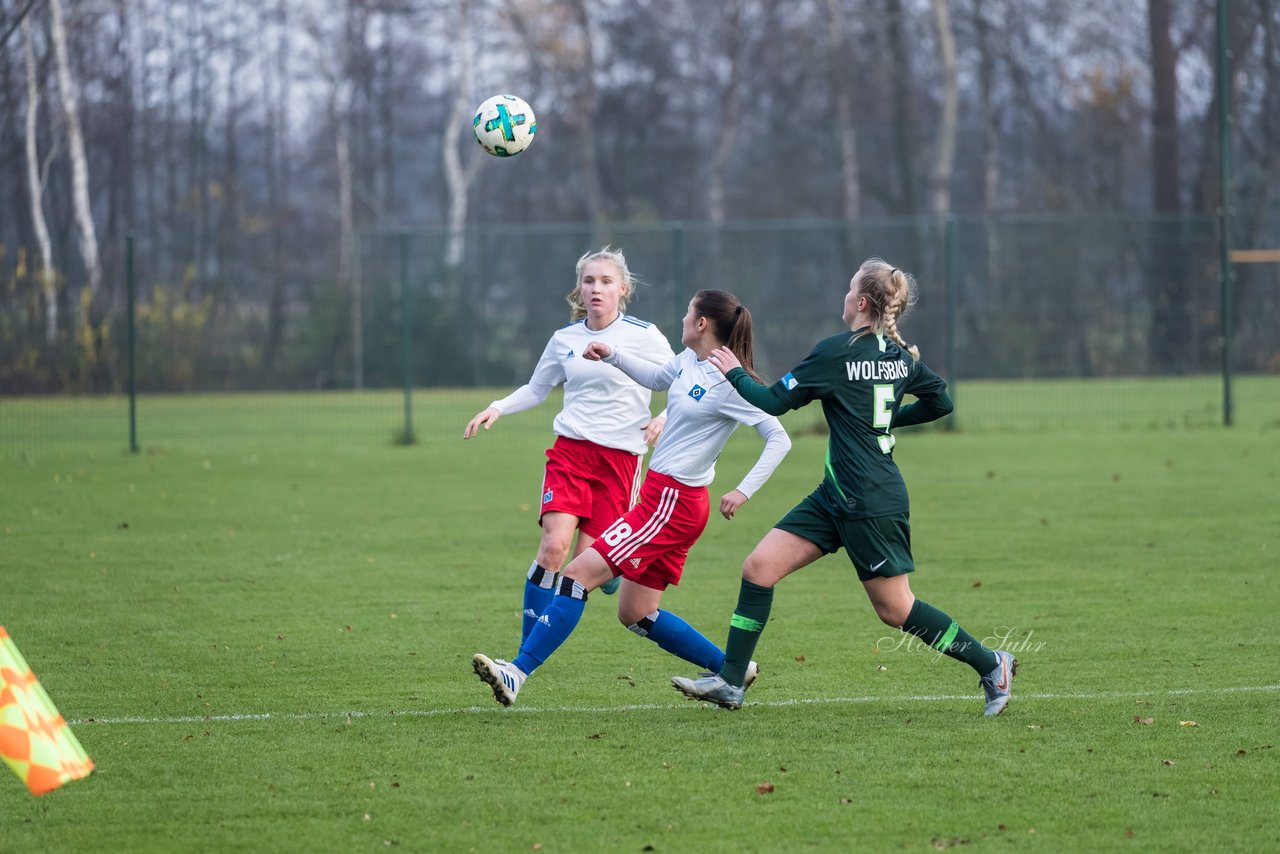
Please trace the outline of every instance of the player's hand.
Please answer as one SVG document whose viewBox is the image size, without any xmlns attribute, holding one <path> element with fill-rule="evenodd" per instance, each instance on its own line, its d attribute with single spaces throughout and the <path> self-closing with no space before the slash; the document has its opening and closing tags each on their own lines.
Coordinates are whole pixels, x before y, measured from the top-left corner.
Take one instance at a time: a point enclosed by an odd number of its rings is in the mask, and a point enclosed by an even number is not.
<svg viewBox="0 0 1280 854">
<path fill-rule="evenodd" d="M 732 520 L 737 510 L 750 499 L 745 494 L 738 490 L 734 489 L 722 497 L 720 503 L 720 513 L 728 520 Z"/>
<path fill-rule="evenodd" d="M 594 361 L 600 361 L 610 356 L 613 352 L 612 348 L 608 345 L 598 341 L 592 341 L 584 349 L 582 353 L 583 358 Z"/>
<path fill-rule="evenodd" d="M 479 428 L 483 426 L 487 431 L 495 421 L 501 416 L 501 412 L 494 407 L 490 406 L 476 415 L 466 426 L 463 436 L 464 440 L 471 438 L 478 434 Z"/>
<path fill-rule="evenodd" d="M 642 429 L 644 438 L 649 447 L 654 447 L 664 429 L 666 417 L 661 414 L 646 423 Z"/>
<path fill-rule="evenodd" d="M 727 375 L 733 368 L 741 367 L 741 363 L 733 351 L 726 347 L 721 346 L 714 349 L 709 356 L 707 360 L 723 374 Z"/>
</svg>

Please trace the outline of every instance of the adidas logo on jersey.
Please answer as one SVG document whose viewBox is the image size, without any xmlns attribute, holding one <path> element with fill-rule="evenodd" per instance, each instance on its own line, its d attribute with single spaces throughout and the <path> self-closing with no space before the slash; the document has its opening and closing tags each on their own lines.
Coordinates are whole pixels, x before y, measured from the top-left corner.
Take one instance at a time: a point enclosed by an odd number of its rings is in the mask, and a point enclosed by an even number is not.
<svg viewBox="0 0 1280 854">
<path fill-rule="evenodd" d="M 637 558 L 631 558 L 629 561 L 633 569 L 639 567 L 641 563 L 641 559 Z"/>
</svg>

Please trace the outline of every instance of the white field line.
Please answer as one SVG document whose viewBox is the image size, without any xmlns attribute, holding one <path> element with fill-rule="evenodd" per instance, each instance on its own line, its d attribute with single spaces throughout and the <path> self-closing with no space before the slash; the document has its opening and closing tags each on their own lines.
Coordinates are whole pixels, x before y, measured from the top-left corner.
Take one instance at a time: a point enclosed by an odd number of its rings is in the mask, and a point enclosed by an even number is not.
<svg viewBox="0 0 1280 854">
<path fill-rule="evenodd" d="M 297 721 L 326 719 L 415 718 L 465 714 L 511 713 L 538 714 L 586 713 L 595 714 L 641 711 L 656 711 L 714 707 L 701 705 L 692 707 L 684 703 L 659 704 L 655 703 L 592 707 L 570 706 L 518 706 L 507 708 L 495 705 L 425 709 L 409 709 L 373 712 L 367 711 L 252 713 L 156 717 L 85 718 L 69 721 L 70 725 L 104 725 L 137 724 L 147 725 L 258 721 Z M 1140 699 L 1192 696 L 1212 696 L 1280 691 L 1280 684 L 1268 685 L 1138 692 L 1059 693 L 1014 694 L 1015 701 L 1033 701 Z M 942 694 L 895 696 L 873 695 L 847 697 L 807 698 L 767 701 L 745 704 L 744 708 L 772 708 L 796 706 L 836 704 L 976 701 L 977 694 Z"/>
</svg>

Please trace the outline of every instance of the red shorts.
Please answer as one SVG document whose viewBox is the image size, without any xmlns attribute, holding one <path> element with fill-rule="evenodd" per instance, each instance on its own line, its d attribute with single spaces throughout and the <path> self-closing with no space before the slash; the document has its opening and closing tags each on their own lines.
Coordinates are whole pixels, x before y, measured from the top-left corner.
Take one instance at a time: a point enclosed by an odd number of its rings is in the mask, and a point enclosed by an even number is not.
<svg viewBox="0 0 1280 854">
<path fill-rule="evenodd" d="M 591 442 L 560 436 L 546 453 L 548 460 L 545 468 L 539 517 L 548 512 L 562 512 L 579 518 L 579 528 L 584 536 L 595 538 L 611 523 L 631 508 L 635 501 L 639 485 L 639 456 L 626 451 L 604 447 Z"/>
<path fill-rule="evenodd" d="M 646 587 L 660 591 L 679 582 L 688 552 L 706 526 L 710 512 L 707 487 L 690 487 L 664 474 L 650 471 L 644 479 L 638 504 L 610 526 L 593 544 L 593 548 L 602 554 L 614 573 Z"/>
</svg>

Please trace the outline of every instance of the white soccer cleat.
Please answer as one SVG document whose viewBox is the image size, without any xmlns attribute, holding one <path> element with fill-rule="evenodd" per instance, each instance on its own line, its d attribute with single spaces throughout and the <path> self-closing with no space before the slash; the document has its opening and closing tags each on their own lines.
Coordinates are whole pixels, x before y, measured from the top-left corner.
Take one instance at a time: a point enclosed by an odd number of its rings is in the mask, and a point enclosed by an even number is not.
<svg viewBox="0 0 1280 854">
<path fill-rule="evenodd" d="M 690 679 L 683 677 L 672 677 L 672 686 L 690 699 L 709 702 L 729 710 L 741 709 L 745 691 L 744 687 L 732 686 L 717 674 L 697 679 Z"/>
<path fill-rule="evenodd" d="M 759 670 L 758 663 L 752 659 L 749 664 L 745 674 L 743 690 L 750 688 L 758 676 Z M 698 678 L 704 678 L 719 675 L 709 670 L 699 671 Z"/>
<path fill-rule="evenodd" d="M 758 664 L 754 661 L 750 661 L 745 675 L 743 686 L 734 686 L 726 682 L 720 675 L 703 671 L 699 679 L 690 679 L 683 677 L 673 677 L 672 682 L 673 687 L 690 699 L 709 702 L 729 710 L 740 709 L 743 703 L 745 691 L 756 680 L 759 671 Z"/>
<path fill-rule="evenodd" d="M 1007 706 L 1011 698 L 1011 685 L 1019 663 L 1010 652 L 995 650 L 998 662 L 993 671 L 980 679 L 980 685 L 985 693 L 986 701 L 984 716 L 993 716 L 1001 714 Z"/>
<path fill-rule="evenodd" d="M 477 676 L 491 687 L 495 699 L 504 706 L 513 705 L 527 675 L 514 665 L 502 659 L 491 659 L 480 653 L 473 655 L 473 669 Z"/>
</svg>

